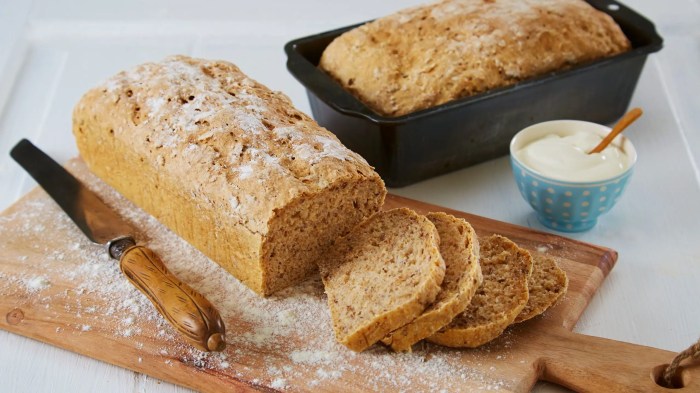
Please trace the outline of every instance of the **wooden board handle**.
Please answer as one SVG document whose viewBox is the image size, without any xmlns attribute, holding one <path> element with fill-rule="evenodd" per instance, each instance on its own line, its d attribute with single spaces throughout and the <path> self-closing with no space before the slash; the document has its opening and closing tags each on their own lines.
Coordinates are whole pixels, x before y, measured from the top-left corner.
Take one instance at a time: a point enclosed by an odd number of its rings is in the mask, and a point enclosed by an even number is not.
<svg viewBox="0 0 700 393">
<path fill-rule="evenodd" d="M 677 354 L 672 352 L 644 346 L 574 333 L 562 328 L 553 328 L 547 334 L 531 335 L 534 340 L 539 340 L 542 356 L 539 361 L 540 379 L 556 383 L 579 392 L 689 392 L 700 392 L 700 365 L 696 364 L 684 367 L 681 374 L 683 388 L 673 390 L 658 386 L 654 379 L 660 375 Z"/>
<path fill-rule="evenodd" d="M 225 347 L 225 327 L 218 311 L 205 297 L 178 279 L 168 271 L 160 258 L 152 251 L 145 247 L 135 245 L 125 250 L 120 256 L 120 268 L 132 284 L 136 286 L 154 305 L 160 313 L 164 317 L 193 345 L 203 351 L 222 351 Z"/>
</svg>

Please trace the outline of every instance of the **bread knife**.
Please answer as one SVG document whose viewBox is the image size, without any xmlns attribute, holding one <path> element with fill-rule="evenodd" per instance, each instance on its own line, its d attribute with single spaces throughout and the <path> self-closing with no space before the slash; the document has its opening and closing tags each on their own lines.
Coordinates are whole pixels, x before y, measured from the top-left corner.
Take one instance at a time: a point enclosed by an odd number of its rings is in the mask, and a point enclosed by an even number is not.
<svg viewBox="0 0 700 393">
<path fill-rule="evenodd" d="M 137 244 L 133 236 L 135 232 L 129 223 L 124 220 L 95 194 L 59 164 L 27 140 L 23 138 L 10 152 L 11 157 L 25 169 L 53 199 L 92 242 L 104 245 L 110 257 L 119 261 L 120 268 L 130 282 L 150 300 L 161 315 L 193 345 L 202 351 L 222 351 L 225 347 L 225 326 L 217 309 L 202 295 L 175 277 L 166 267 L 160 258 L 147 247 Z"/>
</svg>

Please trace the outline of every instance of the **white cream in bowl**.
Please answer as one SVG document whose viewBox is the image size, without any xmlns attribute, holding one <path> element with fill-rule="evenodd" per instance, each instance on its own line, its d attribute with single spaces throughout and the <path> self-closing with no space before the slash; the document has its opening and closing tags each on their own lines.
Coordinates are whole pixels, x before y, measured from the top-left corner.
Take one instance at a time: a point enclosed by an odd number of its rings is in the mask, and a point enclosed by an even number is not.
<svg viewBox="0 0 700 393">
<path fill-rule="evenodd" d="M 600 153 L 588 154 L 604 137 L 611 129 L 598 124 L 580 121 L 564 120 L 541 123 L 524 130 L 514 138 L 511 148 L 511 152 L 520 163 L 543 176 L 561 181 L 576 182 L 593 182 L 613 178 L 622 174 L 630 168 L 636 160 L 636 153 L 624 136 L 620 135 Z"/>
<path fill-rule="evenodd" d="M 595 181 L 609 178 L 619 175 L 629 168 L 629 158 L 626 153 L 616 146 L 611 144 L 599 153 L 587 154 L 603 140 L 598 134 L 582 131 L 574 132 L 570 134 L 561 135 L 556 133 L 549 134 L 526 145 L 515 153 L 517 157 L 522 163 L 545 176 L 561 180 L 572 181 Z"/>
</svg>

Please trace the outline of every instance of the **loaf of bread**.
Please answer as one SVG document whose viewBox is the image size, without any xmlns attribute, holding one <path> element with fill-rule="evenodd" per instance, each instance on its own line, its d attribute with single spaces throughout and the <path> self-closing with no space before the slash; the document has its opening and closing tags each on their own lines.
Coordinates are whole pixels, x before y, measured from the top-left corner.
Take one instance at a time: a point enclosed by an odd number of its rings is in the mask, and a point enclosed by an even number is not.
<svg viewBox="0 0 700 393">
<path fill-rule="evenodd" d="M 148 63 L 118 74 L 85 94 L 74 109 L 73 130 L 81 157 L 92 171 L 137 205 L 144 209 L 258 293 L 267 295 L 298 282 L 317 270 L 317 260 L 323 256 L 331 242 L 380 209 L 386 192 L 383 182 L 363 158 L 344 147 L 334 135 L 294 108 L 287 97 L 252 80 L 231 63 L 174 56 L 157 63 Z"/>
<path fill-rule="evenodd" d="M 480 262 L 483 275 L 483 281 L 466 310 L 453 319 L 450 324 L 426 339 L 437 344 L 453 347 L 477 347 L 486 343 L 499 336 L 515 319 L 524 308 L 529 299 L 528 280 L 532 271 L 533 261 L 529 252 L 519 247 L 509 239 L 499 235 L 494 235 L 479 240 L 480 248 Z"/>
<path fill-rule="evenodd" d="M 568 278 L 565 272 L 561 269 L 553 258 L 537 255 L 533 257 L 533 270 L 528 281 L 528 286 L 529 298 L 527 304 L 516 318 L 513 323 L 523 322 L 541 314 L 556 303 L 566 293 L 568 286 Z"/>
<path fill-rule="evenodd" d="M 338 341 L 354 351 L 362 351 L 386 336 L 391 332 L 415 319 L 433 302 L 440 291 L 445 272 L 445 263 L 439 251 L 439 236 L 435 227 L 427 218 L 405 208 L 401 208 L 378 213 L 357 226 L 347 235 L 337 240 L 327 258 L 321 260 L 319 267 L 327 296 L 334 330 Z"/>
<path fill-rule="evenodd" d="M 387 116 L 398 116 L 515 83 L 529 78 L 623 52 L 630 48 L 629 40 L 610 16 L 595 9 L 583 0 L 446 0 L 434 4 L 407 9 L 363 25 L 339 36 L 323 52 L 319 66 L 359 99 L 378 113 Z"/>
<path fill-rule="evenodd" d="M 477 236 L 471 225 L 464 220 L 442 212 L 436 212 L 425 215 L 435 225 L 440 239 L 440 253 L 444 260 L 446 268 L 444 280 L 441 285 L 441 289 L 433 303 L 416 319 L 396 330 L 382 340 L 384 344 L 389 345 L 394 351 L 410 351 L 412 345 L 436 332 L 451 322 L 454 317 L 465 310 L 482 281 L 482 275 L 479 263 L 479 245 Z"/>
</svg>

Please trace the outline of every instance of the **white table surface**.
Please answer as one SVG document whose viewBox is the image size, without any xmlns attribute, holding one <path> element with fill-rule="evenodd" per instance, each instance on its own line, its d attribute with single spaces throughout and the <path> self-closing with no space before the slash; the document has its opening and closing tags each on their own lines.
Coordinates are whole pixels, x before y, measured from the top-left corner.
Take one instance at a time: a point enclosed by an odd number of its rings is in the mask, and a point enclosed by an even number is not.
<svg viewBox="0 0 700 393">
<path fill-rule="evenodd" d="M 121 69 L 176 53 L 229 60 L 239 65 L 245 72 L 271 88 L 285 92 L 301 110 L 310 113 L 304 89 L 286 70 L 283 45 L 291 39 L 374 18 L 423 0 L 388 1 L 364 0 L 337 2 L 318 0 L 276 1 L 182 0 L 122 1 L 54 0 L 23 1 L 0 0 L 0 186 L 0 210 L 5 208 L 35 185 L 8 156 L 9 149 L 22 137 L 29 138 L 61 162 L 77 155 L 70 127 L 71 109 L 85 90 Z M 700 0 L 629 0 L 624 3 L 652 20 L 665 41 L 664 50 L 649 57 L 630 105 L 642 107 L 646 114 L 626 132 L 639 151 L 638 167 L 625 194 L 612 212 L 602 218 L 592 231 L 568 236 L 619 250 L 619 261 L 575 327 L 577 332 L 676 351 L 680 351 L 698 339 L 700 329 L 700 107 L 700 4 Z M 189 390 L 0 330 L 0 392 L 176 392 Z M 512 223 L 543 230 L 513 184 L 507 156 L 391 192 Z M 535 391 L 561 391 L 560 387 L 539 383 Z"/>
</svg>

